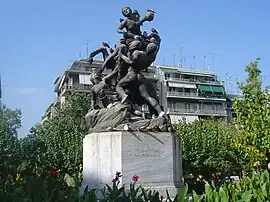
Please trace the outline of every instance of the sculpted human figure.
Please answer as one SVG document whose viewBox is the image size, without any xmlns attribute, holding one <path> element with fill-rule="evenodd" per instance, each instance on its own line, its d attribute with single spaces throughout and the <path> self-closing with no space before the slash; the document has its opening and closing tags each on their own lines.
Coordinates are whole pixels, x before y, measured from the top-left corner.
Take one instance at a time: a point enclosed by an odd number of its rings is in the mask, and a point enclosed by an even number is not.
<svg viewBox="0 0 270 202">
<path fill-rule="evenodd" d="M 116 87 L 116 92 L 120 95 L 122 99 L 122 103 L 123 103 L 127 100 L 128 96 L 125 92 L 125 88 L 138 88 L 139 93 L 146 102 L 148 104 L 155 109 L 157 113 L 160 117 L 164 115 L 164 113 L 161 109 L 156 99 L 150 96 L 147 87 L 143 81 L 143 76 L 140 71 L 150 66 L 154 60 L 155 60 L 156 56 L 157 45 L 154 43 L 149 43 L 146 48 L 146 52 L 144 51 L 140 51 L 141 43 L 140 41 L 134 41 L 130 44 L 129 49 L 131 54 L 129 59 L 128 57 L 124 55 L 120 55 L 123 60 L 128 64 L 130 65 L 127 75 L 120 80 Z"/>
<path fill-rule="evenodd" d="M 148 9 L 147 13 L 143 19 L 141 20 L 140 21 L 140 16 L 138 11 L 136 10 L 132 11 L 130 7 L 125 7 L 123 8 L 122 9 L 122 14 L 127 18 L 120 22 L 120 23 L 117 29 L 117 32 L 123 34 L 123 35 L 126 40 L 127 44 L 130 44 L 133 40 L 137 39 L 142 36 L 141 30 L 140 28 L 143 23 L 147 21 L 152 21 L 154 17 L 154 13 L 156 13 L 152 10 Z M 126 29 L 126 31 L 123 31 L 123 29 Z"/>
<path fill-rule="evenodd" d="M 111 102 L 108 96 L 104 93 L 104 89 L 109 89 L 109 87 L 106 83 L 102 81 L 101 77 L 95 73 L 92 73 L 91 78 L 91 82 L 94 84 L 91 89 L 91 109 L 97 109 L 100 107 L 97 104 L 97 99 L 99 98 L 105 108 L 111 103 Z"/>
<path fill-rule="evenodd" d="M 105 67 L 109 65 L 107 64 L 114 64 L 115 67 L 114 68 L 112 72 L 103 78 L 103 79 L 106 83 L 111 80 L 111 79 L 117 75 L 117 81 L 124 76 L 127 72 L 127 68 L 124 67 L 128 65 L 126 65 L 119 56 L 120 53 L 126 55 L 128 51 L 128 49 L 125 43 L 125 39 L 122 38 L 119 43 L 114 50 L 111 55 L 108 56 L 102 65 L 101 69 L 99 73 L 100 74 L 104 71 Z"/>
</svg>

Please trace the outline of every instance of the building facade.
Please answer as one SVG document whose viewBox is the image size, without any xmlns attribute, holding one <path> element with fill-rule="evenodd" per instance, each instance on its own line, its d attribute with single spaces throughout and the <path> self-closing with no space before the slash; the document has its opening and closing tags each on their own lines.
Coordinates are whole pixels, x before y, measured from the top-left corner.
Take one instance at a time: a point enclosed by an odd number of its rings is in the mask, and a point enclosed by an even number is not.
<svg viewBox="0 0 270 202">
<path fill-rule="evenodd" d="M 176 123 L 183 119 L 189 122 L 203 118 L 212 117 L 220 118 L 225 120 L 232 121 L 233 117 L 232 99 L 227 97 L 224 86 L 224 82 L 218 81 L 216 73 L 193 70 L 187 70 L 176 67 L 154 65 L 149 68 L 148 72 L 143 72 L 146 78 L 148 78 L 157 90 L 159 103 L 170 116 L 173 123 Z M 79 92 L 90 92 L 92 85 L 93 85 L 90 80 L 90 76 L 95 69 L 101 68 L 102 62 L 97 60 L 90 65 L 86 62 L 82 61 L 75 61 L 68 70 L 66 70 L 59 78 L 58 76 L 54 83 L 55 87 L 54 90 L 57 96 L 56 101 L 52 106 L 64 103 L 65 101 L 66 92 L 71 90 Z M 141 108 L 145 112 L 149 111 L 146 105 Z M 105 70 L 104 75 L 108 74 L 112 70 Z M 51 115 L 51 108 L 46 111 Z"/>
<path fill-rule="evenodd" d="M 172 120 L 172 123 L 176 123 L 183 119 L 189 122 L 202 118 L 211 117 L 215 117 L 219 118 L 226 119 L 227 115 L 226 110 L 226 95 L 224 86 L 223 82 L 217 80 L 217 76 L 215 73 L 198 71 L 192 70 L 185 70 L 178 67 L 161 66 L 157 66 L 157 73 L 159 76 L 161 85 L 160 86 L 161 98 L 160 103 L 169 114 Z"/>
</svg>

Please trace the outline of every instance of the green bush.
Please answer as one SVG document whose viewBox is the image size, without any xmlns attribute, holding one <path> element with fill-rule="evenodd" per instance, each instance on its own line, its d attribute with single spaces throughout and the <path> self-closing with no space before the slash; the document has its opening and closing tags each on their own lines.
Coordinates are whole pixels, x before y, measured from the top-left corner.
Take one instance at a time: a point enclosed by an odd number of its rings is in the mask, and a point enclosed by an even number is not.
<svg viewBox="0 0 270 202">
<path fill-rule="evenodd" d="M 211 201 L 234 202 L 260 202 L 258 201 L 265 202 L 270 201 L 270 183 L 269 176 L 270 178 L 268 171 L 263 171 L 265 172 L 258 173 L 254 172 L 249 176 L 245 176 L 241 179 L 239 183 L 235 183 L 233 182 L 226 184 L 220 188 L 218 189 L 215 188 L 208 185 L 206 187 L 206 191 L 202 198 L 203 200 L 201 201 Z"/>
<path fill-rule="evenodd" d="M 223 173 L 240 173 L 246 164 L 245 155 L 241 151 L 237 149 L 235 145 L 235 141 L 239 135 L 238 130 L 232 125 L 227 124 L 223 121 L 208 119 L 210 120 L 198 120 L 194 122 L 190 123 L 183 122 L 175 125 L 176 134 L 181 138 L 182 146 L 182 153 L 183 169 L 186 174 L 192 174 L 196 177 L 202 175 L 204 179 L 209 180 L 213 174 L 220 172 Z"/>
<path fill-rule="evenodd" d="M 7 175 L 14 173 L 16 170 L 21 161 L 22 156 L 21 158 L 20 146 L 19 141 L 17 135 L 17 129 L 20 128 L 21 124 L 20 117 L 21 119 L 21 114 L 20 110 L 13 110 L 9 109 L 5 106 L 0 107 L 0 181 L 1 179 L 5 179 L 9 176 Z"/>
<path fill-rule="evenodd" d="M 237 98 L 234 102 L 234 106 L 236 114 L 236 122 L 240 130 L 241 134 L 240 138 L 238 140 L 238 147 L 242 150 L 247 152 L 250 159 L 253 159 L 253 163 L 258 160 L 265 158 L 265 153 L 270 151 L 270 93 L 269 89 L 264 89 L 262 86 L 261 71 L 259 68 L 259 58 L 252 62 L 246 66 L 245 72 L 249 73 L 245 83 L 240 83 L 239 87 L 243 94 L 241 98 Z"/>
<path fill-rule="evenodd" d="M 90 107 L 90 97 L 89 93 L 77 93 L 71 92 L 66 98 L 66 100 L 63 106 L 56 108 L 56 112 L 51 119 L 47 120 L 43 124 L 36 127 L 35 132 L 36 137 L 40 138 L 39 140 L 45 143 L 46 150 L 45 154 L 47 166 L 51 168 L 55 168 L 60 169 L 64 172 L 67 172 L 71 174 L 77 170 L 80 164 L 82 164 L 83 146 L 83 139 L 85 135 L 87 135 L 88 130 L 87 129 L 84 118 Z"/>
</svg>

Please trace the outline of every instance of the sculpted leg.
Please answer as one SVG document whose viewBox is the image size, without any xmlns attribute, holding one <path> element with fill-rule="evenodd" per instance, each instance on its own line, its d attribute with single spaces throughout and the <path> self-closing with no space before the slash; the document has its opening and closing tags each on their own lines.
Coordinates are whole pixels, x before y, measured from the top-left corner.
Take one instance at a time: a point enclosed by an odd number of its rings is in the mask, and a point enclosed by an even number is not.
<svg viewBox="0 0 270 202">
<path fill-rule="evenodd" d="M 96 51 L 91 52 L 88 59 L 90 64 L 91 63 L 93 62 L 93 58 L 97 55 L 101 53 L 102 53 L 103 58 L 104 62 L 109 55 L 107 50 L 106 47 L 101 47 L 95 50 Z"/>
<path fill-rule="evenodd" d="M 157 114 L 159 114 L 160 117 L 164 115 L 164 113 L 161 109 L 161 108 L 156 100 L 157 99 L 155 99 L 149 95 L 149 94 L 145 85 L 141 84 L 139 87 L 139 91 L 141 95 L 151 107 L 152 107 L 156 110 Z"/>
<path fill-rule="evenodd" d="M 129 73 L 119 81 L 116 87 L 116 92 L 120 95 L 122 99 L 122 103 L 123 103 L 127 100 L 128 96 L 125 92 L 124 89 L 129 85 L 137 78 L 135 73 L 131 72 L 127 72 Z"/>
</svg>

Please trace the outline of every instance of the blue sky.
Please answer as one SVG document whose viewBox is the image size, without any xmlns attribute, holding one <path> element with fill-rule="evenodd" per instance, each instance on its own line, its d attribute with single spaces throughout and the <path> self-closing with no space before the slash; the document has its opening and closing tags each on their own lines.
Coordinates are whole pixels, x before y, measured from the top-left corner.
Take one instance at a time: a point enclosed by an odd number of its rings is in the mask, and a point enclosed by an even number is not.
<svg viewBox="0 0 270 202">
<path fill-rule="evenodd" d="M 161 64 L 172 65 L 180 60 L 180 50 L 183 46 L 182 52 L 186 59 L 184 64 L 185 68 L 193 68 L 193 56 L 195 56 L 195 69 L 204 69 L 204 55 L 207 55 L 207 64 L 212 64 L 211 52 L 219 56 L 214 56 L 214 66 L 210 70 L 217 72 L 221 80 L 225 80 L 225 74 L 229 71 L 231 91 L 236 79 L 241 80 L 245 78 L 244 68 L 249 62 L 257 57 L 261 57 L 261 67 L 266 82 L 269 81 L 270 55 L 270 29 L 269 25 L 270 13 L 270 0 L 237 0 L 174 0 L 160 1 L 154 0 L 142 1 L 120 0 L 116 1 L 70 0 L 0 0 L 0 72 L 2 76 L 3 92 L 3 102 L 11 108 L 20 108 L 23 114 L 22 121 L 23 127 L 20 131 L 20 136 L 26 135 L 30 127 L 39 121 L 46 108 L 55 98 L 53 91 L 53 83 L 55 78 L 68 68 L 72 61 L 79 58 L 80 54 L 84 57 L 86 56 L 86 41 L 89 40 L 89 51 L 98 47 L 102 41 L 108 41 L 113 45 L 118 41 L 120 36 L 115 32 L 121 15 L 121 7 L 127 5 L 140 11 L 142 17 L 147 8 L 152 8 L 157 12 L 154 22 L 143 25 L 143 30 L 149 30 L 153 27 L 158 29 L 162 38 L 161 48 L 157 62 Z"/>
</svg>

